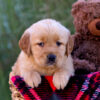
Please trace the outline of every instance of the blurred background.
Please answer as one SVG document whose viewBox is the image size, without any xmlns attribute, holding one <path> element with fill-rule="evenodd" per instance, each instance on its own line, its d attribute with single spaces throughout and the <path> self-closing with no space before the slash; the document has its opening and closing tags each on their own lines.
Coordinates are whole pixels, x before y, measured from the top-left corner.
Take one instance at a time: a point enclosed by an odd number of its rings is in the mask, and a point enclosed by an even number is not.
<svg viewBox="0 0 100 100">
<path fill-rule="evenodd" d="M 75 2 L 75 0 L 0 0 L 0 100 L 11 100 L 11 94 L 9 88 L 8 80 L 9 76 L 9 72 L 11 71 L 11 67 L 14 63 L 15 62 L 20 51 L 18 44 L 18 42 L 25 29 L 29 27 L 32 24 L 37 21 L 41 19 L 47 18 L 51 18 L 55 19 L 59 21 L 64 25 L 70 29 L 72 34 L 74 33 L 73 19 L 71 15 L 71 10 L 73 2 Z"/>
</svg>

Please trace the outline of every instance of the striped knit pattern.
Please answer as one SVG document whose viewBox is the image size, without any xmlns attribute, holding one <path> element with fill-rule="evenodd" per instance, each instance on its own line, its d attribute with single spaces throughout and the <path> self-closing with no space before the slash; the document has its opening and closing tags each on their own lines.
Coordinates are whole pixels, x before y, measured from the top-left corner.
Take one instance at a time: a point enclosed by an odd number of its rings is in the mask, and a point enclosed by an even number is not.
<svg viewBox="0 0 100 100">
<path fill-rule="evenodd" d="M 13 76 L 11 79 L 13 83 L 18 90 L 23 96 L 25 99 L 26 100 L 100 100 L 100 72 L 93 72 L 95 73 L 91 73 L 86 75 L 78 75 L 71 77 L 67 86 L 66 86 L 64 90 L 57 90 L 53 88 L 55 87 L 51 88 L 53 87 L 49 84 L 52 84 L 48 81 L 47 77 L 43 77 L 42 75 L 42 83 L 38 86 L 40 87 L 34 88 L 34 89 L 28 86 L 20 76 Z"/>
</svg>

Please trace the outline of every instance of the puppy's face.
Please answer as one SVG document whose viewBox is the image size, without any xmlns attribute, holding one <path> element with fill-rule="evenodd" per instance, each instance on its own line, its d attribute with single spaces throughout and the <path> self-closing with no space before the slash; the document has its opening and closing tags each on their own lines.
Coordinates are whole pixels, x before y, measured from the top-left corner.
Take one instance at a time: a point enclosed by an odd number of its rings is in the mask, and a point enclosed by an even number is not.
<svg viewBox="0 0 100 100">
<path fill-rule="evenodd" d="M 33 56 L 33 58 L 36 64 L 41 67 L 61 67 L 61 66 L 65 60 L 66 56 L 68 56 L 72 49 L 72 45 L 73 46 L 71 42 L 70 41 L 70 32 L 64 27 L 59 23 L 53 20 L 47 19 L 48 20 L 43 20 L 38 22 L 34 24 L 29 28 L 26 30 L 19 43 L 21 49 L 29 56 Z"/>
</svg>

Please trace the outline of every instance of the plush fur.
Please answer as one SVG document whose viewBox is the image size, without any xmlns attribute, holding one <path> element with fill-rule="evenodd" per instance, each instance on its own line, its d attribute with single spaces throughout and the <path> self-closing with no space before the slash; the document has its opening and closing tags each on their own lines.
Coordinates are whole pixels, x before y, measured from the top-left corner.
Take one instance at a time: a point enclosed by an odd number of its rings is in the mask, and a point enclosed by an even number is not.
<svg viewBox="0 0 100 100">
<path fill-rule="evenodd" d="M 24 78 L 25 82 L 30 86 L 34 88 L 34 87 L 38 87 L 39 84 L 41 84 L 41 75 L 52 75 L 53 77 L 53 83 L 57 89 L 64 89 L 64 88 L 67 84 L 70 77 L 70 76 L 74 74 L 73 61 L 71 56 L 71 52 L 73 47 L 73 41 L 70 35 L 70 31 L 63 26 L 58 22 L 54 20 L 50 19 L 47 19 L 39 21 L 31 26 L 27 29 L 26 29 L 19 42 L 19 45 L 21 49 L 21 53 L 20 53 L 18 58 L 16 62 L 12 68 L 12 73 L 11 71 L 10 78 L 14 75 L 18 75 Z M 56 59 L 54 63 L 48 63 L 48 55 L 51 54 L 52 54 L 56 56 Z M 14 93 L 14 92 L 12 88 L 11 89 L 13 95 Z M 10 83 L 11 85 L 11 80 Z"/>
<path fill-rule="evenodd" d="M 78 0 L 77 2 L 73 4 L 72 9 L 72 14 L 74 18 L 74 23 L 76 32 L 75 33 L 73 36 L 73 37 L 75 40 L 74 48 L 72 54 L 74 61 L 74 65 L 77 73 L 87 73 L 92 71 L 96 71 L 100 70 L 100 0 Z M 79 70 L 80 68 L 80 72 Z"/>
</svg>

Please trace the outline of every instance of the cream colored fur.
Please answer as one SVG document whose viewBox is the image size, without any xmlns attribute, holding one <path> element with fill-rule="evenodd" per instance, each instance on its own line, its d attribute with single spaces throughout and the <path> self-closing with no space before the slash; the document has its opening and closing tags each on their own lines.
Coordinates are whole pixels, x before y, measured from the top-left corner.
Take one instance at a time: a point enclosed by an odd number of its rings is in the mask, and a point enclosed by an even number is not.
<svg viewBox="0 0 100 100">
<path fill-rule="evenodd" d="M 73 61 L 71 56 L 70 54 L 72 50 L 73 44 L 74 43 L 69 43 L 71 38 L 69 30 L 63 26 L 58 22 L 54 20 L 50 19 L 44 19 L 46 20 L 42 20 L 34 24 L 25 31 L 22 37 L 19 42 L 20 47 L 22 51 L 21 52 L 15 64 L 12 68 L 14 75 L 19 75 L 24 78 L 25 82 L 30 86 L 33 87 L 37 87 L 40 83 L 41 85 L 41 75 L 53 75 L 53 82 L 56 88 L 59 89 L 64 89 L 64 88 L 67 84 L 69 80 L 70 76 L 74 75 Z M 55 64 L 49 65 L 46 64 L 47 56 L 47 55 L 51 53 L 54 54 L 57 56 Z M 61 46 L 58 47 L 56 44 L 57 40 L 61 42 Z M 37 44 L 41 42 L 45 43 L 43 47 L 41 47 Z"/>
</svg>

